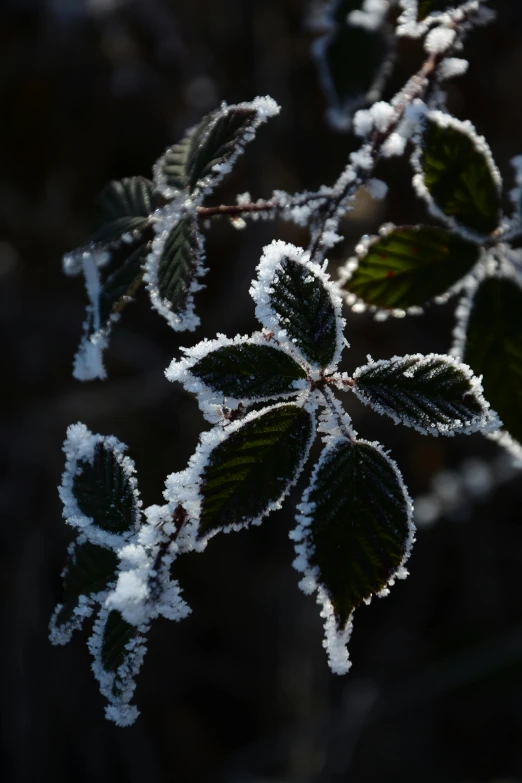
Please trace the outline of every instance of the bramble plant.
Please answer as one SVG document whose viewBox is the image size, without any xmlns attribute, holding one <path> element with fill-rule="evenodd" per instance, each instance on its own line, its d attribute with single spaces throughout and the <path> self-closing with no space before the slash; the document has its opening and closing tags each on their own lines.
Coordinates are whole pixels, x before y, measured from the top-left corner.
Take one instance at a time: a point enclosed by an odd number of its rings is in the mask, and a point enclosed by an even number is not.
<svg viewBox="0 0 522 783">
<path fill-rule="evenodd" d="M 70 425 L 65 443 L 66 466 L 60 491 L 66 521 L 78 530 L 63 574 L 64 595 L 51 620 L 51 642 L 64 645 L 85 619 L 96 613 L 89 645 L 101 691 L 108 701 L 106 716 L 120 725 L 132 724 L 139 712 L 131 702 L 151 622 L 160 616 L 179 621 L 190 613 L 175 575 L 177 559 L 187 551 L 202 551 L 214 535 L 253 526 L 279 507 L 304 471 L 306 484 L 292 533 L 303 592 L 317 594 L 325 629 L 324 643 L 332 671 L 343 675 L 350 667 L 347 650 L 354 610 L 407 575 L 405 567 L 414 539 L 411 501 L 397 465 L 380 444 L 360 439 L 337 395 L 349 391 L 377 412 L 429 436 L 486 433 L 520 456 L 522 379 L 522 253 L 515 245 L 522 235 L 522 164 L 515 159 L 517 186 L 512 192 L 513 214 L 506 217 L 501 210 L 501 179 L 487 145 L 470 124 L 448 115 L 441 83 L 464 72 L 468 63 L 457 56 L 470 29 L 493 18 L 482 0 L 461 3 L 427 0 L 314 3 L 312 26 L 327 32 L 313 47 L 332 107 L 328 117 L 364 138 L 333 186 L 296 194 L 275 191 L 270 199 L 254 201 L 243 193 L 234 205 L 206 206 L 207 196 L 220 184 L 263 123 L 280 110 L 269 96 L 215 110 L 157 160 L 151 181 L 139 176 L 110 183 L 100 196 L 101 221 L 89 244 L 63 258 L 66 274 L 84 274 L 89 301 L 84 337 L 74 362 L 74 376 L 81 380 L 106 377 L 103 358 L 111 330 L 139 288 L 145 283 L 153 306 L 176 331 L 194 330 L 199 323 L 194 301 L 205 271 L 202 226 L 222 215 L 243 226 L 245 220 L 280 217 L 311 229 L 308 250 L 276 240 L 265 248 L 250 290 L 261 329 L 252 335 L 206 340 L 188 349 L 166 369 L 166 377 L 194 394 L 211 430 L 204 432 L 187 468 L 166 478 L 163 504 L 142 509 L 133 463 L 116 437 L 92 434 L 83 423 Z M 458 292 L 462 295 L 452 355 L 418 354 L 369 361 L 350 375 L 338 370 L 342 352 L 349 347 L 344 335 L 343 296 L 354 313 L 369 307 L 379 318 L 416 313 L 428 301 L 442 302 Z M 377 237 L 364 237 L 334 283 L 328 276 L 326 255 L 341 239 L 338 226 L 364 184 L 376 198 L 385 196 L 386 184 L 372 177 L 380 158 L 404 155 L 411 146 L 415 190 L 441 225 L 383 225 Z M 350 94 L 351 74 L 339 80 L 339 39 L 353 41 L 356 33 L 388 40 L 380 49 L 385 61 L 372 70 L 362 94 Z M 422 66 L 389 103 L 378 99 L 398 37 L 422 38 L 426 57 Z M 311 447 L 318 434 L 324 445 L 315 466 L 308 463 Z"/>
</svg>

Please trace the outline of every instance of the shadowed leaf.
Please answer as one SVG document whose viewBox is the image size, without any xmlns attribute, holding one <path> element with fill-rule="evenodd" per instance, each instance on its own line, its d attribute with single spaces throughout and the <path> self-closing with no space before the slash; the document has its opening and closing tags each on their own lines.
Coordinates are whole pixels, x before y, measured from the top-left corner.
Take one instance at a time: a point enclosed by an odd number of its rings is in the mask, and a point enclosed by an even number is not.
<svg viewBox="0 0 522 783">
<path fill-rule="evenodd" d="M 97 526 L 111 533 L 122 533 L 136 529 L 139 518 L 139 510 L 130 480 L 118 458 L 116 452 L 102 443 L 97 443 L 94 450 L 93 465 L 86 461 L 80 461 L 78 474 L 74 477 L 73 492 L 81 512 L 91 518 Z"/>
<path fill-rule="evenodd" d="M 149 225 L 150 214 L 156 209 L 155 197 L 153 193 L 153 184 L 145 178 L 139 176 L 111 182 L 101 191 L 97 201 L 100 215 L 98 222 L 99 226 L 97 230 L 91 237 L 91 242 L 111 242 L 120 239 L 122 235 L 136 231 L 141 231 Z"/>
<path fill-rule="evenodd" d="M 409 514 L 409 501 L 404 491 L 397 469 L 380 451 L 370 444 L 342 439 L 325 449 L 321 458 L 320 465 L 306 498 L 308 504 L 312 504 L 311 523 L 306 529 L 310 548 L 310 567 L 318 569 L 317 582 L 323 585 L 333 605 L 336 621 L 339 627 L 344 628 L 355 608 L 373 595 L 382 591 L 403 562 L 410 543 Z"/>
<path fill-rule="evenodd" d="M 61 626 L 73 618 L 80 596 L 89 596 L 105 590 L 110 582 L 115 580 L 118 567 L 118 557 L 113 551 L 87 542 L 81 544 L 75 544 L 73 549 L 67 560 L 65 573 L 63 579 L 63 592 L 62 601 L 63 605 L 56 616 L 55 621 L 56 626 Z"/>
<path fill-rule="evenodd" d="M 516 283 L 507 279 L 493 277 L 482 281 L 474 297 L 467 330 L 467 341 L 464 353 L 464 359 L 477 375 L 482 375 L 485 395 L 502 420 L 505 428 L 517 441 L 522 442 L 522 291 Z"/>
</svg>

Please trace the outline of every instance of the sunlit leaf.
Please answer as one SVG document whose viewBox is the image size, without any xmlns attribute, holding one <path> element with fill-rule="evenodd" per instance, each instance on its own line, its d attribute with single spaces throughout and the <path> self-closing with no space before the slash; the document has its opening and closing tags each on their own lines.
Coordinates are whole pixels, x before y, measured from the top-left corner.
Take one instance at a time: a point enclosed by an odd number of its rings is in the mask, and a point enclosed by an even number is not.
<svg viewBox="0 0 522 783">
<path fill-rule="evenodd" d="M 466 227 L 483 234 L 487 234 L 498 228 L 500 217 L 499 210 L 500 204 L 499 187 L 493 172 L 491 156 L 485 142 L 474 135 L 468 126 L 446 118 L 446 114 L 434 113 L 427 118 L 423 139 L 423 146 L 421 162 L 426 187 L 438 208 L 446 215 L 455 219 Z"/>
<path fill-rule="evenodd" d="M 405 309 L 422 304 L 445 293 L 471 270 L 479 259 L 479 247 L 441 228 L 429 226 L 400 226 L 370 242 L 359 254 L 357 267 L 343 285 L 344 290 L 352 293 L 369 305 L 390 309 Z"/>
</svg>

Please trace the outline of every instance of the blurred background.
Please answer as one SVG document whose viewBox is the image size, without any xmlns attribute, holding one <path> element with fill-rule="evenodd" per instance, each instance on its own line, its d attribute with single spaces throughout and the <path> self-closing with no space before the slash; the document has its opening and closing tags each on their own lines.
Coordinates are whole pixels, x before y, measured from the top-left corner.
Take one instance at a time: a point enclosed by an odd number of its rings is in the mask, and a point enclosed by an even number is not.
<svg viewBox="0 0 522 783">
<path fill-rule="evenodd" d="M 180 348 L 219 331 L 231 336 L 257 328 L 248 288 L 264 244 L 276 238 L 306 245 L 306 231 L 280 223 L 255 223 L 240 233 L 223 219 L 207 231 L 208 286 L 196 299 L 203 326 L 196 334 L 174 334 L 141 294 L 114 331 L 107 359 L 108 381 L 80 384 L 71 377 L 72 359 L 80 338 L 86 297 L 81 279 L 62 276 L 61 255 L 84 241 L 90 230 L 95 195 L 110 178 L 145 174 L 165 147 L 222 100 L 237 102 L 270 93 L 282 106 L 282 113 L 261 130 L 214 201 L 232 204 L 240 191 L 267 198 L 275 187 L 291 191 L 332 183 L 355 145 L 352 136 L 333 133 L 325 122 L 326 105 L 310 54 L 311 34 L 304 24 L 306 0 L 3 0 L 0 23 L 0 319 L 3 371 L 0 448 L 2 630 L 0 779 L 6 783 L 52 780 L 56 783 L 330 781 L 400 781 L 404 783 L 522 782 L 522 488 L 519 476 L 508 473 L 497 448 L 479 437 L 431 440 L 396 426 L 347 397 L 357 430 L 391 448 L 414 497 L 437 491 L 436 503 L 426 499 L 408 581 L 397 584 L 388 598 L 358 610 L 351 644 L 352 670 L 344 679 L 330 674 L 321 644 L 322 626 L 315 601 L 299 592 L 288 533 L 300 484 L 286 508 L 256 529 L 212 540 L 205 553 L 180 559 L 178 574 L 193 615 L 180 624 L 156 621 L 136 692 L 141 716 L 133 728 L 119 729 L 105 720 L 83 633 L 64 648 L 52 648 L 47 639 L 47 622 L 60 593 L 60 574 L 71 533 L 63 523 L 57 492 L 64 461 L 61 447 L 68 424 L 81 420 L 97 433 L 112 433 L 126 443 L 136 463 L 144 505 L 160 501 L 165 475 L 185 466 L 204 424 L 194 400 L 164 379 L 163 370 Z M 466 46 L 469 73 L 449 86 L 449 107 L 458 116 L 471 119 L 489 142 L 509 189 L 512 185 L 509 157 L 522 152 L 522 6 L 512 0 L 497 0 L 498 22 L 473 33 Z M 347 313 L 345 369 L 353 369 L 369 352 L 378 359 L 406 352 L 446 351 L 450 345 L 454 302 L 418 317 L 378 324 L 366 316 Z M 391 182 L 391 195 L 376 203 L 364 192 L 342 226 L 346 241 L 331 252 L 331 272 L 348 256 L 358 238 L 388 220 L 413 222 L 425 214 L 411 192 L 406 164 L 390 160 L 380 173 Z M 418 66 L 419 47 L 403 45 L 392 83 L 399 84 Z"/>
</svg>

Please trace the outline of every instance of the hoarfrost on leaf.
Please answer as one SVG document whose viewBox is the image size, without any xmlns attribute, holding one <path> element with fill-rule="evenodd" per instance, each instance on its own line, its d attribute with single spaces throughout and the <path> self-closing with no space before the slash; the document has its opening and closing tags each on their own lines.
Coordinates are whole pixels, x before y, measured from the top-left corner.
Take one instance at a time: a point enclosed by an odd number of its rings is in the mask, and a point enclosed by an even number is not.
<svg viewBox="0 0 522 783">
<path fill-rule="evenodd" d="M 499 428 L 499 420 L 482 395 L 482 386 L 469 367 L 448 356 L 432 354 L 425 356 L 417 354 L 378 361 L 372 361 L 356 370 L 353 376 L 355 383 L 352 389 L 359 399 L 381 414 L 389 416 L 395 421 L 415 429 L 423 434 L 442 435 L 466 434 L 493 431 Z"/>
<path fill-rule="evenodd" d="M 409 556 L 414 539 L 414 528 L 412 520 L 412 504 L 397 466 L 387 455 L 379 444 L 339 436 L 328 443 L 315 467 L 309 484 L 298 507 L 297 526 L 289 536 L 295 541 L 296 559 L 293 566 L 304 575 L 300 585 L 307 595 L 317 590 L 317 601 L 322 607 L 321 615 L 324 619 L 325 637 L 324 643 L 332 672 L 345 674 L 351 666 L 346 648 L 352 629 L 353 612 L 362 603 L 369 603 L 373 595 L 387 595 L 395 580 L 407 576 L 404 565 Z"/>
</svg>

